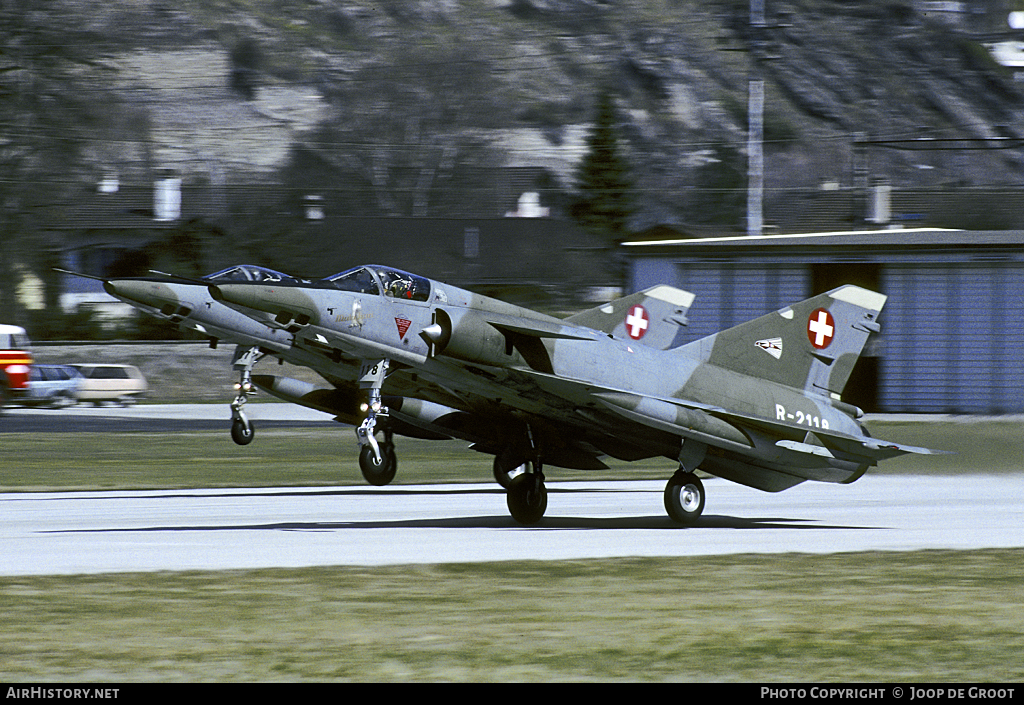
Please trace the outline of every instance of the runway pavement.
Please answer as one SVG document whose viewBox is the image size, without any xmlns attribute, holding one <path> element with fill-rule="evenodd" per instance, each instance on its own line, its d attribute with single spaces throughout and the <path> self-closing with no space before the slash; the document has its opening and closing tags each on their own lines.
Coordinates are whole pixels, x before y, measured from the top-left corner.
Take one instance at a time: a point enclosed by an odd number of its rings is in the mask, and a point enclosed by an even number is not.
<svg viewBox="0 0 1024 705">
<path fill-rule="evenodd" d="M 537 525 L 523 528 L 509 518 L 503 492 L 494 485 L 426 485 L 422 486 L 35 493 L 0 494 L 0 575 L 237 569 L 279 567 L 571 559 L 635 556 L 672 556 L 796 552 L 823 553 L 876 550 L 969 549 L 1024 546 L 1024 515 L 1019 476 L 899 476 L 870 474 L 851 485 L 807 483 L 779 494 L 766 494 L 717 479 L 707 480 L 708 501 L 702 521 L 695 528 L 678 528 L 664 515 L 661 481 L 550 482 L 547 516 Z"/>
<path fill-rule="evenodd" d="M 52 433 L 105 432 L 126 430 L 155 433 L 230 429 L 231 411 L 228 403 L 218 404 L 142 404 L 129 407 L 80 405 L 62 409 L 6 407 L 0 415 L 0 433 L 27 432 Z M 332 415 L 291 404 L 272 402 L 256 402 L 245 405 L 245 412 L 258 428 L 281 428 L 307 426 L 336 426 Z"/>
</svg>

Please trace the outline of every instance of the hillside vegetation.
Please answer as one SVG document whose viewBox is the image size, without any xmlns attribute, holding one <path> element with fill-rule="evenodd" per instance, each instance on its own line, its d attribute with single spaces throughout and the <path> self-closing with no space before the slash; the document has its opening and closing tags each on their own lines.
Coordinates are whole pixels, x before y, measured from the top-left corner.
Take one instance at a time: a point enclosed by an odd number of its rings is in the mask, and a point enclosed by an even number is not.
<svg viewBox="0 0 1024 705">
<path fill-rule="evenodd" d="M 564 214 L 572 205 L 575 173 L 602 88 L 614 92 L 620 122 L 619 135 L 639 195 L 633 230 L 663 222 L 738 224 L 745 200 L 747 81 L 760 70 L 766 81 L 765 115 L 767 210 L 782 208 L 796 194 L 826 185 L 853 186 L 856 173 L 888 177 L 896 187 L 970 187 L 1020 183 L 1021 163 L 1016 150 L 927 151 L 872 148 L 855 158 L 855 137 L 882 139 L 1024 137 L 1021 92 L 976 39 L 914 10 L 910 2 L 848 2 L 837 0 L 776 0 L 766 3 L 768 27 L 756 36 L 750 28 L 748 0 L 633 0 L 615 3 L 584 0 L 185 0 L 173 5 L 119 0 L 90 10 L 93 24 L 119 48 L 121 95 L 146 114 L 156 156 L 188 173 L 260 171 L 300 189 L 315 185 L 355 215 L 503 214 L 508 203 L 484 203 L 493 193 L 481 188 L 482 174 L 501 166 L 542 166 L 545 175 L 527 186 L 543 194 L 544 204 Z M 179 72 L 184 50 L 208 57 Z M 765 61 L 756 63 L 749 49 L 763 39 Z"/>
</svg>

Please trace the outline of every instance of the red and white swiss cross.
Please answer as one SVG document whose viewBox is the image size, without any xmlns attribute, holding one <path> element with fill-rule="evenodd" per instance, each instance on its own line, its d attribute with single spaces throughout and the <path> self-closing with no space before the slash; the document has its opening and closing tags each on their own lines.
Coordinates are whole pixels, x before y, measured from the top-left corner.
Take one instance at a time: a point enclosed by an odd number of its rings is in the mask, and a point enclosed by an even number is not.
<svg viewBox="0 0 1024 705">
<path fill-rule="evenodd" d="M 626 332 L 631 339 L 638 340 L 644 336 L 650 327 L 650 319 L 648 314 L 644 307 L 640 305 L 635 305 L 629 311 L 625 319 Z"/>
<path fill-rule="evenodd" d="M 807 329 L 808 338 L 814 348 L 819 349 L 823 349 L 829 346 L 833 339 L 835 334 L 835 322 L 833 317 L 827 309 L 819 308 L 812 312 L 808 320 Z"/>
</svg>

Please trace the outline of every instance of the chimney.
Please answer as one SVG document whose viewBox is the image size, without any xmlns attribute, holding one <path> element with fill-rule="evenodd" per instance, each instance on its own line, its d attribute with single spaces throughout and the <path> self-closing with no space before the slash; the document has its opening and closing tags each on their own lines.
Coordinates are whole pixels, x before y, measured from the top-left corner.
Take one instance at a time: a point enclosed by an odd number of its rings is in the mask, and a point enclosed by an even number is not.
<svg viewBox="0 0 1024 705">
<path fill-rule="evenodd" d="M 120 184 L 118 176 L 113 172 L 106 172 L 98 184 L 98 192 L 104 194 L 109 194 L 118 193 Z"/>
<path fill-rule="evenodd" d="M 172 171 L 168 170 L 156 181 L 154 195 L 154 220 L 161 222 L 168 222 L 180 219 L 181 215 L 181 192 L 182 180 L 174 176 Z"/>
<path fill-rule="evenodd" d="M 312 221 L 319 221 L 325 219 L 325 214 L 323 200 L 322 196 L 314 194 L 304 196 L 303 202 L 305 218 Z"/>
<path fill-rule="evenodd" d="M 525 192 L 519 197 L 517 210 L 506 213 L 506 217 L 536 218 L 547 217 L 550 215 L 550 209 L 541 206 L 540 194 L 536 192 Z"/>
<path fill-rule="evenodd" d="M 871 198 L 869 206 L 869 211 L 866 221 L 880 225 L 889 223 L 891 219 L 891 195 L 892 187 L 888 179 L 881 177 L 874 177 L 871 181 Z"/>
</svg>

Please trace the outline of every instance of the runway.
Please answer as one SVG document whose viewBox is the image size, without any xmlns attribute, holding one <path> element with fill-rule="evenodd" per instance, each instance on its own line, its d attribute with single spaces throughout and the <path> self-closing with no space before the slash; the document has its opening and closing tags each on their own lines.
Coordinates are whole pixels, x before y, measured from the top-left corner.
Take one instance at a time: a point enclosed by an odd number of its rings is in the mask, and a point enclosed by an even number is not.
<svg viewBox="0 0 1024 705">
<path fill-rule="evenodd" d="M 0 494 L 0 575 L 28 575 L 320 566 L 576 559 L 637 556 L 689 556 L 749 553 L 887 551 L 1024 547 L 1024 512 L 1018 475 L 928 476 L 869 475 L 850 485 L 807 483 L 773 496 L 717 479 L 706 480 L 708 499 L 704 516 L 695 528 L 678 528 L 664 515 L 661 481 L 550 482 L 547 516 L 537 525 L 523 528 L 508 516 L 504 493 L 491 484 L 316 488 L 30 493 Z"/>
<path fill-rule="evenodd" d="M 228 403 L 218 404 L 142 404 L 129 407 L 106 405 L 97 407 L 83 404 L 63 409 L 30 408 L 7 406 L 0 412 L 0 433 L 44 433 L 59 434 L 81 432 L 108 432 L 129 431 L 155 433 L 170 433 L 230 429 L 231 413 Z M 338 426 L 331 415 L 292 404 L 272 402 L 247 403 L 245 410 L 252 421 L 261 429 L 278 428 L 313 427 L 334 428 Z"/>
</svg>

